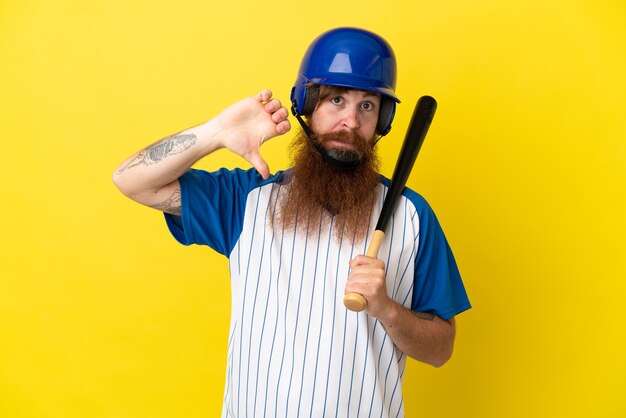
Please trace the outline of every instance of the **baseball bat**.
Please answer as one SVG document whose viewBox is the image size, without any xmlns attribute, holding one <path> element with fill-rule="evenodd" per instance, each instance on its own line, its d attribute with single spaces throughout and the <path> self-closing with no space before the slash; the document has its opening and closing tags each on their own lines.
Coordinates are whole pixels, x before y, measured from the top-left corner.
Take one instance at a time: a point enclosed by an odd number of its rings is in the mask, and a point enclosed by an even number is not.
<svg viewBox="0 0 626 418">
<path fill-rule="evenodd" d="M 429 96 L 422 96 L 418 101 L 415 108 L 407 131 L 402 146 L 382 208 L 371 242 L 366 252 L 367 256 L 376 258 L 381 244 L 383 240 L 386 227 L 390 219 L 408 178 L 436 111 L 437 103 L 435 99 Z M 362 295 L 352 292 L 344 295 L 344 305 L 351 311 L 359 312 L 367 308 L 367 301 Z"/>
</svg>

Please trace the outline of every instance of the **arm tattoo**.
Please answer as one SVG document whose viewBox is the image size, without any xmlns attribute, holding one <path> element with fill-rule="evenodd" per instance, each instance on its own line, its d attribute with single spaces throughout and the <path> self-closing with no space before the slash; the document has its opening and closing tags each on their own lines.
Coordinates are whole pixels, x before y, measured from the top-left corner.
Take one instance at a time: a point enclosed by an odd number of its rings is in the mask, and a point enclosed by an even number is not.
<svg viewBox="0 0 626 418">
<path fill-rule="evenodd" d="M 433 321 L 435 320 L 436 315 L 431 313 L 419 312 L 413 311 L 408 308 L 406 308 L 412 315 L 422 320 Z M 383 323 L 379 321 L 379 322 L 385 331 L 388 332 L 387 328 Z"/>
<path fill-rule="evenodd" d="M 420 319 L 424 320 L 433 321 L 435 317 L 435 315 L 433 314 L 421 312 L 417 312 L 413 311 L 413 315 Z"/>
<path fill-rule="evenodd" d="M 151 206 L 153 208 L 173 215 L 180 216 L 182 215 L 181 204 L 181 194 L 180 189 L 176 189 L 172 195 L 169 198 L 162 202 Z"/>
<path fill-rule="evenodd" d="M 195 144 L 197 137 L 193 134 L 175 134 L 165 138 L 151 145 L 137 154 L 136 156 L 125 165 L 118 170 L 119 173 L 123 172 L 138 165 L 150 165 L 155 164 L 167 158 L 167 157 L 181 153 Z"/>
</svg>

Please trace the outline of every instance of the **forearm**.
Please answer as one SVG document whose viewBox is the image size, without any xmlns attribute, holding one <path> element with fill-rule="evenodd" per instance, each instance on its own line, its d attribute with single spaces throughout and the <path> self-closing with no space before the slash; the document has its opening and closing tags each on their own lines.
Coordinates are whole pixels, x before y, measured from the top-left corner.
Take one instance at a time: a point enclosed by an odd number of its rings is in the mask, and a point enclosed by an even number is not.
<svg viewBox="0 0 626 418">
<path fill-rule="evenodd" d="M 384 316 L 378 318 L 395 345 L 407 355 L 419 361 L 438 367 L 442 366 L 452 355 L 455 336 L 455 319 L 443 320 L 435 315 L 424 313 L 417 313 L 403 307 L 397 303 L 393 303 Z"/>
<path fill-rule="evenodd" d="M 158 195 L 160 190 L 175 181 L 197 161 L 201 158 L 220 148 L 221 144 L 217 139 L 217 131 L 214 122 L 210 121 L 204 124 L 167 137 L 151 145 L 130 157 L 120 165 L 113 175 L 113 180 L 117 187 L 127 196 L 141 203 L 151 206 L 164 200 Z"/>
</svg>

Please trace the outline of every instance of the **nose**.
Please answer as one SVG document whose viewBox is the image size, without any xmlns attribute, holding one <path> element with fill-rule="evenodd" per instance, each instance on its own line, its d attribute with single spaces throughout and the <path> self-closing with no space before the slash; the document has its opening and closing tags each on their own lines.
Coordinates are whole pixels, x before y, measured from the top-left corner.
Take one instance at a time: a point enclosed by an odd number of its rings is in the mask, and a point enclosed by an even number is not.
<svg viewBox="0 0 626 418">
<path fill-rule="evenodd" d="M 347 128 L 351 130 L 355 130 L 359 128 L 360 124 L 358 117 L 358 111 L 356 107 L 349 106 L 344 109 L 344 113 L 342 116 L 342 125 Z"/>
</svg>

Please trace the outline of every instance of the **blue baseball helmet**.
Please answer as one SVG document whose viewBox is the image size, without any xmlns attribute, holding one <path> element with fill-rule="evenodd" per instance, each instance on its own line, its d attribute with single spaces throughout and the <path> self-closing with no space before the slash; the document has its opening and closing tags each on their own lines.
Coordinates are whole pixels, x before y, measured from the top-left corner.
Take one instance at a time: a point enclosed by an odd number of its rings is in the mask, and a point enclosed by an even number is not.
<svg viewBox="0 0 626 418">
<path fill-rule="evenodd" d="M 327 85 L 351 88 L 374 92 L 382 95 L 377 130 L 380 135 L 386 135 L 389 131 L 395 114 L 396 104 L 400 102 L 395 93 L 396 81 L 396 60 L 391 46 L 381 37 L 371 32 L 356 28 L 345 27 L 327 31 L 315 39 L 307 50 L 302 60 L 297 79 L 291 91 L 291 99 L 294 110 L 299 115 L 308 115 L 312 113 L 317 103 L 319 85 Z"/>
</svg>

